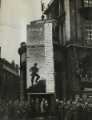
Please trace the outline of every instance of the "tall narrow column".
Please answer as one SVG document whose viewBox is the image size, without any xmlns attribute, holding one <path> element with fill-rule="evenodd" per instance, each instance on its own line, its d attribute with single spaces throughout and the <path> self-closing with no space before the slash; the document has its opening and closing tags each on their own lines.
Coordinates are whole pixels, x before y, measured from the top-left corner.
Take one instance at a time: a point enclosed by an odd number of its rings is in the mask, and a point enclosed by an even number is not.
<svg viewBox="0 0 92 120">
<path fill-rule="evenodd" d="M 20 46 L 18 53 L 19 51 L 20 59 L 20 99 L 22 102 L 25 98 L 26 92 L 25 94 L 26 88 L 26 45 L 23 41 L 21 44 L 21 48 Z"/>
</svg>

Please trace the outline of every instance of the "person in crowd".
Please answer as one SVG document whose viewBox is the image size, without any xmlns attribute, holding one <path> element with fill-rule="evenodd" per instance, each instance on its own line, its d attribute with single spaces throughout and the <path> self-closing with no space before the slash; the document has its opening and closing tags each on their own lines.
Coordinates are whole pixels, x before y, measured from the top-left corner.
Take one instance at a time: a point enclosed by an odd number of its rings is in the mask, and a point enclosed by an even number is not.
<svg viewBox="0 0 92 120">
<path fill-rule="evenodd" d="M 45 111 L 44 107 L 45 101 L 45 99 L 43 97 L 40 104 L 41 113 L 44 113 Z"/>
</svg>

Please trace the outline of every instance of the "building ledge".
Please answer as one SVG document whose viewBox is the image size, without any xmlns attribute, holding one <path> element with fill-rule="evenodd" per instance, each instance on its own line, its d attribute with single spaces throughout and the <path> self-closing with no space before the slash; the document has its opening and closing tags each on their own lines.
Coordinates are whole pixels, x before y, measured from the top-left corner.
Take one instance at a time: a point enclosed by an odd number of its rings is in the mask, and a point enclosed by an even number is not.
<svg viewBox="0 0 92 120">
<path fill-rule="evenodd" d="M 92 48 L 92 41 L 86 42 L 88 41 L 79 40 L 75 41 L 71 40 L 66 42 L 66 46 L 67 48 L 70 47 L 75 47 L 88 48 Z"/>
<path fill-rule="evenodd" d="M 85 80 L 84 82 L 82 79 L 81 83 L 83 87 L 84 86 L 88 88 L 92 88 L 92 81 L 88 80 L 88 81 Z"/>
</svg>

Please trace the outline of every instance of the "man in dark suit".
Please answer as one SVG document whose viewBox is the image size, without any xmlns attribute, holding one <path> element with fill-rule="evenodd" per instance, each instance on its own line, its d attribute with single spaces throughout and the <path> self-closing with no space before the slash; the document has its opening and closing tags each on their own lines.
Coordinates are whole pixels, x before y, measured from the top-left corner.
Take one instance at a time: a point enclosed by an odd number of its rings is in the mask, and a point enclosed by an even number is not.
<svg viewBox="0 0 92 120">
<path fill-rule="evenodd" d="M 34 80 L 36 77 L 36 83 L 37 83 L 40 77 L 38 74 L 39 68 L 36 66 L 39 64 L 35 63 L 33 64 L 35 65 L 30 68 L 31 76 L 31 82 L 33 87 Z"/>
</svg>

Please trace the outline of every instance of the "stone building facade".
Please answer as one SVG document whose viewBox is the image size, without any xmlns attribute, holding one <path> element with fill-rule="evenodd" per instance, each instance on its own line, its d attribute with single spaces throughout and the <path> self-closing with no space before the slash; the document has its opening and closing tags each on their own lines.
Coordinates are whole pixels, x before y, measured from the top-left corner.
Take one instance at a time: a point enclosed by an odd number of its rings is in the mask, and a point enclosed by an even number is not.
<svg viewBox="0 0 92 120">
<path fill-rule="evenodd" d="M 32 100 L 32 99 L 36 101 L 38 99 L 39 102 L 43 100 L 47 100 L 49 107 L 48 109 L 51 111 L 54 111 L 55 105 L 55 90 L 54 73 L 54 66 L 53 51 L 52 34 L 52 24 L 49 20 L 47 21 L 38 20 L 34 21 L 30 21 L 32 22 L 27 26 L 27 52 L 26 60 L 27 68 L 26 66 L 27 76 L 26 78 L 27 82 L 27 86 L 28 90 L 27 94 L 28 96 L 28 100 Z M 38 80 L 36 82 L 36 78 L 38 75 L 40 76 Z M 35 76 L 34 79 L 31 78 L 34 76 Z M 36 63 L 36 65 L 38 66 L 34 67 Z M 34 71 L 38 70 L 37 71 L 37 72 Z M 33 82 L 31 81 L 33 80 Z"/>
<path fill-rule="evenodd" d="M 10 63 L 6 60 L 2 58 L 0 58 L 0 98 L 8 100 L 6 99 L 14 99 L 12 100 L 17 99 L 19 99 L 20 93 L 20 80 L 19 73 L 19 69 L 18 64 L 17 66 L 14 62 Z"/>
<path fill-rule="evenodd" d="M 46 89 L 44 90 L 48 93 L 54 93 L 54 71 L 53 56 L 53 52 L 52 35 L 52 23 L 49 22 L 51 21 L 47 21 L 37 20 L 36 21 L 32 21 L 27 27 L 27 60 L 26 58 L 27 64 L 27 86 L 28 88 L 32 86 L 32 82 L 31 80 L 32 76 L 30 75 L 32 75 L 32 71 L 30 71 L 30 68 L 34 66 L 35 63 L 37 63 L 38 67 L 37 65 L 38 69 L 39 69 L 37 74 L 40 76 L 39 80 L 38 80 L 39 82 L 44 81 L 45 83 Z M 33 85 L 36 85 L 37 83 L 35 79 L 34 78 Z"/>
<path fill-rule="evenodd" d="M 59 98 L 65 98 L 70 97 L 75 94 L 81 93 L 85 93 L 90 94 L 90 91 L 92 91 L 92 65 L 91 61 L 92 57 L 91 58 L 92 50 L 92 17 L 91 13 L 92 7 L 92 1 L 90 0 L 51 0 L 48 5 L 44 13 L 46 15 L 47 19 L 53 20 L 56 22 L 53 22 L 53 36 L 54 56 L 55 70 L 56 92 L 56 96 Z"/>
</svg>

